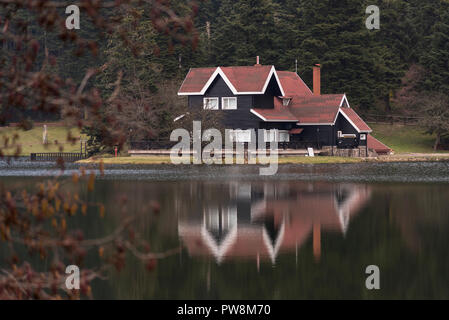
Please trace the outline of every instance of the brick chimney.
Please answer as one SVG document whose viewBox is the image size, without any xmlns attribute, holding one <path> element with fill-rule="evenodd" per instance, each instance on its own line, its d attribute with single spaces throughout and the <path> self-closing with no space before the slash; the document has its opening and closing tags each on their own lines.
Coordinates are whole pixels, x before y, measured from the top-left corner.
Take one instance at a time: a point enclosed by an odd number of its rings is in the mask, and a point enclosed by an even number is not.
<svg viewBox="0 0 449 320">
<path fill-rule="evenodd" d="M 256 64 L 253 66 L 261 66 L 259 62 L 259 56 L 257 56 L 256 59 Z"/>
<path fill-rule="evenodd" d="M 319 64 L 315 64 L 317 65 L 313 66 L 313 94 L 316 95 L 320 95 L 321 93 L 321 65 Z"/>
</svg>

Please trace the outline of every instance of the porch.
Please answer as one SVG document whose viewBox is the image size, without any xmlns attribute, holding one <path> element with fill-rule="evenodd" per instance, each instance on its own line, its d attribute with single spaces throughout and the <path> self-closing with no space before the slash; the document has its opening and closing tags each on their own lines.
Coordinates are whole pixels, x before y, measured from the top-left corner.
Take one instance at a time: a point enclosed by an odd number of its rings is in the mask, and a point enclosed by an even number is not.
<svg viewBox="0 0 449 320">
<path fill-rule="evenodd" d="M 148 140 L 144 141 L 131 141 L 129 144 L 129 149 L 128 153 L 132 156 L 155 155 L 169 155 L 171 149 L 179 142 L 174 142 L 167 140 Z M 317 142 L 307 141 L 291 141 L 289 142 L 278 142 L 278 153 L 281 155 L 308 155 L 308 148 L 312 148 L 317 156 L 323 152 L 327 152 L 331 149 L 325 149 L 321 146 L 317 146 Z M 225 145 L 222 146 L 223 154 L 231 153 L 236 154 L 236 143 L 233 143 L 232 149 L 228 149 Z M 246 153 L 249 148 L 249 143 L 241 143 Z M 202 142 L 201 147 L 203 148 L 211 142 Z M 270 145 L 267 141 L 266 148 L 269 151 Z M 193 150 L 193 145 L 191 142 L 190 148 Z"/>
</svg>

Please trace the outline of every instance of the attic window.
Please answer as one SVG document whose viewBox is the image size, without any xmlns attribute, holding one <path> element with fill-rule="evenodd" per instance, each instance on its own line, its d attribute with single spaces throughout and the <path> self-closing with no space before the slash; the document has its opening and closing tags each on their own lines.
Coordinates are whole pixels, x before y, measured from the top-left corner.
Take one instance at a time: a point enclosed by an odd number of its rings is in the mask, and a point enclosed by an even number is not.
<svg viewBox="0 0 449 320">
<path fill-rule="evenodd" d="M 235 97 L 223 97 L 222 100 L 222 109 L 225 110 L 233 110 L 237 109 L 237 98 Z"/>
<path fill-rule="evenodd" d="M 283 98 L 283 106 L 288 106 L 291 100 L 291 98 Z"/>
<path fill-rule="evenodd" d="M 203 105 L 205 110 L 207 109 L 214 110 L 219 110 L 218 97 L 214 97 L 212 98 L 204 98 L 203 101 Z"/>
</svg>

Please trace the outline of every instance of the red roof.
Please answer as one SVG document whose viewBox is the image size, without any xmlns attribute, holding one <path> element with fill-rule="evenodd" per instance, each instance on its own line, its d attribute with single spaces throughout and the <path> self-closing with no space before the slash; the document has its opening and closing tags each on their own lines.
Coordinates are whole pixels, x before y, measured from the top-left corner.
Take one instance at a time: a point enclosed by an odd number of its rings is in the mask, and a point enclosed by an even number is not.
<svg viewBox="0 0 449 320">
<path fill-rule="evenodd" d="M 349 118 L 353 125 L 355 125 L 359 132 L 370 132 L 372 131 L 370 127 L 361 119 L 353 109 L 349 108 L 341 108 L 341 112 L 343 113 Z"/>
<path fill-rule="evenodd" d="M 368 148 L 373 150 L 377 152 L 379 154 L 389 154 L 392 150 L 392 149 L 382 143 L 371 135 L 368 135 L 367 140 Z"/>
<path fill-rule="evenodd" d="M 299 76 L 296 72 L 282 71 L 277 71 L 278 76 L 286 96 L 289 97 L 297 95 L 306 96 L 314 94 Z"/>
<path fill-rule="evenodd" d="M 276 108 L 276 107 L 273 109 L 251 109 L 251 112 L 260 118 L 265 121 L 286 121 L 297 122 L 298 118 L 291 113 L 289 108 L 283 107 L 285 108 Z"/>
<path fill-rule="evenodd" d="M 237 90 L 233 93 L 246 93 L 253 92 L 262 93 L 269 80 L 268 78 L 271 72 L 275 68 L 272 66 L 241 66 L 225 67 L 203 68 L 192 68 L 187 75 L 178 93 L 179 94 L 199 94 L 204 90 L 206 85 L 214 74 L 220 74 L 229 85 L 232 91 Z"/>
<path fill-rule="evenodd" d="M 345 95 L 343 94 L 327 94 L 325 95 L 306 95 L 308 96 L 295 95 L 292 100 L 290 106 L 294 108 L 295 107 L 339 107 Z"/>
<path fill-rule="evenodd" d="M 265 121 L 286 121 L 299 122 L 299 125 L 304 124 L 332 124 L 335 122 L 338 112 L 345 110 L 345 113 L 350 120 L 356 125 L 358 131 L 372 131 L 355 112 L 349 108 L 339 108 L 345 94 L 335 94 L 333 95 L 307 96 L 308 97 L 298 96 L 293 96 L 288 107 L 283 106 L 282 99 L 275 97 L 274 100 L 274 109 L 252 109 L 252 112 Z"/>
<path fill-rule="evenodd" d="M 238 92 L 261 92 L 263 89 L 271 70 L 273 66 L 239 66 L 235 67 L 222 67 L 221 69 Z"/>
<path fill-rule="evenodd" d="M 301 132 L 305 129 L 301 128 L 295 128 L 293 129 L 292 129 L 288 132 L 291 134 L 298 134 L 303 133 Z"/>
<path fill-rule="evenodd" d="M 202 90 L 204 86 L 217 68 L 194 68 L 190 69 L 179 91 L 179 92 L 183 92 L 187 93 L 192 92 L 197 92 Z"/>
<path fill-rule="evenodd" d="M 288 107 L 283 106 L 281 99 L 275 97 L 274 102 L 275 108 L 271 110 L 287 110 L 293 116 L 290 116 L 300 123 L 309 124 L 325 124 L 334 123 L 339 107 L 344 95 L 340 93 L 339 95 L 301 96 L 294 95 L 291 100 Z"/>
<path fill-rule="evenodd" d="M 305 106 L 301 107 L 290 107 L 290 112 L 297 117 L 299 124 L 334 124 L 339 108 L 338 106 L 324 106 L 320 107 L 310 106 Z"/>
</svg>

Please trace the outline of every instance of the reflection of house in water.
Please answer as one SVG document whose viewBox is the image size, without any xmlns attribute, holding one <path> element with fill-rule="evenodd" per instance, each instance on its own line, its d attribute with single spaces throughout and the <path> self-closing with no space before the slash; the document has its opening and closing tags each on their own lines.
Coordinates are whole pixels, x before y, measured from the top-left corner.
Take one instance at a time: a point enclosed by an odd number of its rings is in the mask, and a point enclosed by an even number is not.
<svg viewBox="0 0 449 320">
<path fill-rule="evenodd" d="M 198 206 L 192 207 L 189 212 L 181 213 L 178 225 L 179 235 L 191 256 L 213 256 L 218 263 L 230 258 L 270 259 L 274 263 L 278 254 L 283 251 L 290 251 L 297 250 L 312 234 L 313 238 L 314 256 L 319 259 L 321 252 L 321 230 L 336 231 L 345 234 L 351 217 L 357 213 L 369 198 L 370 192 L 367 186 L 346 184 L 340 185 L 333 185 L 325 183 L 299 183 L 295 182 L 273 183 L 238 183 L 226 185 L 208 186 L 208 191 L 218 188 L 218 197 L 208 199 Z"/>
</svg>

